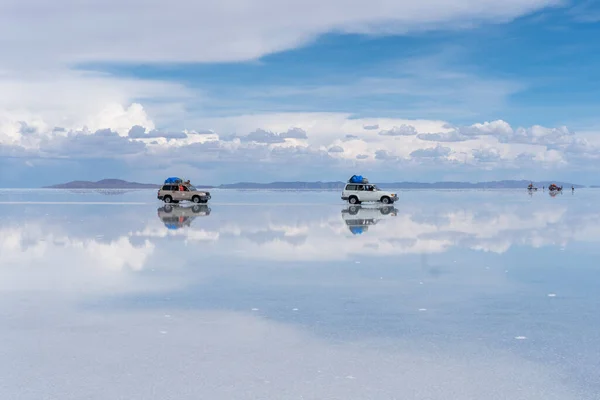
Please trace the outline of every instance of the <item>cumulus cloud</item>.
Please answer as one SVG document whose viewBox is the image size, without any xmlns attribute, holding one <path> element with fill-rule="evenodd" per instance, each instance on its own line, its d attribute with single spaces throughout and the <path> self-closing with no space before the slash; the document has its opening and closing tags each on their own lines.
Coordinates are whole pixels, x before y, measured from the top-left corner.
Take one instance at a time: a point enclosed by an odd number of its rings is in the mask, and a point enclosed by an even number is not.
<svg viewBox="0 0 600 400">
<path fill-rule="evenodd" d="M 375 159 L 379 160 L 383 160 L 387 161 L 392 160 L 397 160 L 395 159 L 399 158 L 389 153 L 388 151 L 384 150 L 378 150 L 376 151 L 375 152 Z"/>
<path fill-rule="evenodd" d="M 477 160 L 483 162 L 494 162 L 500 160 L 501 154 L 498 149 L 492 148 L 481 148 L 473 150 L 473 157 Z"/>
<path fill-rule="evenodd" d="M 280 143 L 284 143 L 287 141 L 284 139 L 308 139 L 307 133 L 303 129 L 297 128 L 293 128 L 279 134 L 263 129 L 258 129 L 252 132 L 245 136 L 241 136 L 240 139 L 245 142 L 251 142 L 271 144 Z"/>
<path fill-rule="evenodd" d="M 387 130 L 383 130 L 379 132 L 379 135 L 386 136 L 412 136 L 417 135 L 417 131 L 414 126 L 408 125 L 403 125 L 392 127 L 394 128 Z"/>
<path fill-rule="evenodd" d="M 256 131 L 252 132 L 245 136 L 240 139 L 243 141 L 250 141 L 260 143 L 265 143 L 269 144 L 276 143 L 282 143 L 286 141 L 275 133 L 271 132 L 261 129 L 257 129 Z"/>
<path fill-rule="evenodd" d="M 418 134 L 417 137 L 422 140 L 426 141 L 441 142 L 459 142 L 469 140 L 471 137 L 462 134 L 458 131 L 454 130 L 453 131 L 437 133 L 430 133 Z"/>
<path fill-rule="evenodd" d="M 194 130 L 186 132 L 187 134 L 198 135 L 212 135 L 216 134 L 213 130 L 207 129 L 201 129 L 199 130 Z"/>
<path fill-rule="evenodd" d="M 145 144 L 135 141 L 131 141 L 115 132 L 108 129 L 103 129 L 91 134 L 80 132 L 72 132 L 65 136 L 42 140 L 40 146 L 40 152 L 45 155 L 66 157 L 73 158 L 112 158 L 120 156 L 138 154 L 143 152 L 145 148 Z"/>
<path fill-rule="evenodd" d="M 130 129 L 128 133 L 128 137 L 135 139 L 151 139 L 155 138 L 176 139 L 184 139 L 188 137 L 186 133 L 182 132 L 162 132 L 155 130 L 146 133 L 146 128 L 136 125 Z"/>
<path fill-rule="evenodd" d="M 127 172 L 169 167 L 173 162 L 162 164 L 156 160 L 177 160 L 178 165 L 196 168 L 209 168 L 214 171 L 215 183 L 234 180 L 240 172 L 231 168 L 242 163 L 257 167 L 273 165 L 265 179 L 285 179 L 307 165 L 317 166 L 332 174 L 358 160 L 368 164 L 376 170 L 390 161 L 409 162 L 412 167 L 421 163 L 430 166 L 433 158 L 437 164 L 444 163 L 459 175 L 468 166 L 511 169 L 541 165 L 557 168 L 570 165 L 588 169 L 591 161 L 600 159 L 600 150 L 567 128 L 523 127 L 513 128 L 504 121 L 494 121 L 463 127 L 450 126 L 443 121 L 427 121 L 381 120 L 380 126 L 389 126 L 392 134 L 364 135 L 365 121 L 347 116 L 327 114 L 294 114 L 253 116 L 238 123 L 235 118 L 212 119 L 198 122 L 204 126 L 214 126 L 211 131 L 196 133 L 189 131 L 164 132 L 135 123 L 119 132 L 111 128 L 70 130 L 58 129 L 42 120 L 24 120 L 14 125 L 5 125 L 18 136 L 0 134 L 0 154 L 8 160 L 22 158 L 32 169 L 41 168 L 35 158 L 73 159 L 82 160 L 92 158 L 121 159 L 131 167 Z M 251 132 L 245 135 L 226 135 L 232 132 Z M 243 130 L 252 125 L 264 128 Z M 278 165 L 288 165 L 284 172 Z M 2 168 L 9 168 L 6 161 Z"/>
<path fill-rule="evenodd" d="M 306 131 L 300 128 L 292 128 L 287 131 L 279 134 L 280 137 L 286 139 L 286 138 L 295 139 L 306 139 L 308 138 L 307 133 Z"/>
<path fill-rule="evenodd" d="M 443 158 L 447 156 L 451 153 L 452 149 L 449 147 L 438 145 L 433 148 L 429 148 L 419 149 L 414 151 L 410 153 L 411 157 L 416 158 Z"/>
</svg>

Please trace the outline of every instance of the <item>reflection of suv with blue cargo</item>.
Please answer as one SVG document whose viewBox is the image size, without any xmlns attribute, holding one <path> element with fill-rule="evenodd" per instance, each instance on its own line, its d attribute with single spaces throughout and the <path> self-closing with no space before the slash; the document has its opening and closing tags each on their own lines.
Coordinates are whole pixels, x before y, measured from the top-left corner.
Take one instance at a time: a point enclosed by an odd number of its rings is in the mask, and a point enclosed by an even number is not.
<svg viewBox="0 0 600 400">
<path fill-rule="evenodd" d="M 358 235 L 368 231 L 369 226 L 376 225 L 379 221 L 388 217 L 395 217 L 399 211 L 392 206 L 367 207 L 357 206 L 350 206 L 347 208 L 342 210 L 342 217 L 352 234 Z"/>
<path fill-rule="evenodd" d="M 211 209 L 206 205 L 196 205 L 184 207 L 184 206 L 166 204 L 166 205 L 157 209 L 157 215 L 168 229 L 177 229 L 190 226 L 192 221 L 197 217 L 210 215 Z"/>
<path fill-rule="evenodd" d="M 181 178 L 168 178 L 163 185 L 158 191 L 157 198 L 167 203 L 178 203 L 181 201 L 189 201 L 195 203 L 207 203 L 211 197 L 210 192 L 197 190 L 189 181 L 184 182 Z"/>
</svg>

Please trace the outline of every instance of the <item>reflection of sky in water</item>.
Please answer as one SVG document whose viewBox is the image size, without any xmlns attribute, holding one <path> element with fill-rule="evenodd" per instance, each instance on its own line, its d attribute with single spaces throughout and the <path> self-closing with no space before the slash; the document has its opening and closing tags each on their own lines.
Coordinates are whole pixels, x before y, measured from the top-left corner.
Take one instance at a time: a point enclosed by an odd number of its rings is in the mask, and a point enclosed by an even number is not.
<svg viewBox="0 0 600 400">
<path fill-rule="evenodd" d="M 297 192 L 215 191 L 208 207 L 164 207 L 154 200 L 155 191 L 136 191 L 109 196 L 95 192 L 0 191 L 4 202 L 87 202 L 95 204 L 4 204 L 0 210 L 0 292 L 0 358 L 0 398 L 39 399 L 178 398 L 362 399 L 366 398 L 463 399 L 594 399 L 600 388 L 597 371 L 600 359 L 598 274 L 600 191 L 584 190 L 552 197 L 540 192 L 530 196 L 520 191 L 406 191 L 392 209 L 364 205 L 353 210 L 339 201 L 338 192 Z"/>
</svg>

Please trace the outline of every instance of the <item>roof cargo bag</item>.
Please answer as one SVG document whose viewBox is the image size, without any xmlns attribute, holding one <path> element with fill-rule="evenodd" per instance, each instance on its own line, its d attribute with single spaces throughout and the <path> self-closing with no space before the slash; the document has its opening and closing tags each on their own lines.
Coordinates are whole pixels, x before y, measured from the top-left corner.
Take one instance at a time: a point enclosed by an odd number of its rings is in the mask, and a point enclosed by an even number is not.
<svg viewBox="0 0 600 400">
<path fill-rule="evenodd" d="M 166 179 L 164 183 L 167 184 L 172 183 L 170 184 L 177 183 L 181 183 L 184 181 L 180 178 L 176 177 L 170 177 Z"/>
</svg>

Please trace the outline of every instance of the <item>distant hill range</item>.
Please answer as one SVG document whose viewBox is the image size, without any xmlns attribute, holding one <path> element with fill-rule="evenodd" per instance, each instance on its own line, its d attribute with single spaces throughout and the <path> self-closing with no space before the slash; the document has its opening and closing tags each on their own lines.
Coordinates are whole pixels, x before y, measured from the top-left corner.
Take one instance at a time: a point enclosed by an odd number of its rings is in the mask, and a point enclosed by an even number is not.
<svg viewBox="0 0 600 400">
<path fill-rule="evenodd" d="M 502 180 L 504 181 L 476 182 L 478 183 L 462 182 L 437 182 L 433 183 L 411 182 L 399 182 L 383 183 L 371 182 L 382 188 L 405 189 L 496 189 L 507 188 L 520 189 L 527 188 L 531 181 Z M 244 182 L 232 184 L 226 184 L 218 186 L 218 188 L 229 189 L 284 189 L 327 190 L 341 190 L 346 184 L 346 182 L 336 181 L 338 182 L 290 182 L 254 183 Z M 572 186 L 576 188 L 583 188 L 583 185 L 554 181 L 556 182 L 533 182 L 534 186 L 538 188 L 547 187 L 552 183 L 568 188 Z"/>
<path fill-rule="evenodd" d="M 409 182 L 376 183 L 380 188 L 410 189 L 525 189 L 531 181 L 519 180 L 503 180 L 499 181 L 479 182 L 475 183 L 465 182 L 437 182 L 433 183 Z M 225 184 L 218 186 L 194 185 L 199 188 L 242 189 L 301 190 L 341 190 L 346 183 L 339 181 L 333 182 L 281 182 L 263 183 L 243 182 L 231 184 Z M 162 185 L 132 182 L 116 179 L 105 179 L 96 182 L 86 181 L 76 181 L 44 187 L 56 189 L 157 189 Z M 534 181 L 534 186 L 539 188 L 548 187 L 552 182 L 567 189 L 573 186 L 577 188 L 582 188 L 586 186 L 566 182 Z"/>
</svg>

